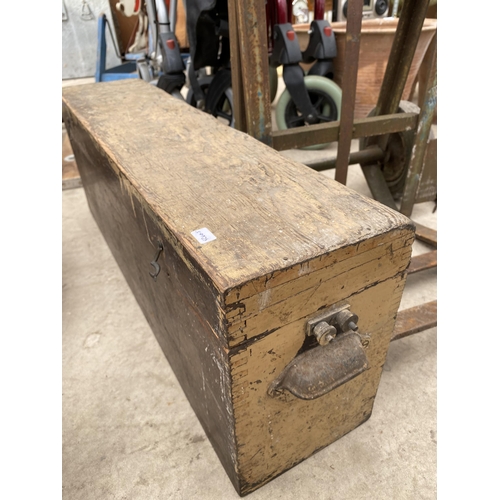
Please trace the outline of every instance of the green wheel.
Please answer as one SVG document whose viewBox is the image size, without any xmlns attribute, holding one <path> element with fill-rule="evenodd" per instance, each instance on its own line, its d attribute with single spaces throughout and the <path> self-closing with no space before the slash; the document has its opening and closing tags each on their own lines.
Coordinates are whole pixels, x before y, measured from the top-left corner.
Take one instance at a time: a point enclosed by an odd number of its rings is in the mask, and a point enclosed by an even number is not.
<svg viewBox="0 0 500 500">
<path fill-rule="evenodd" d="M 339 86 L 329 79 L 321 76 L 310 75 L 303 78 L 311 101 L 319 116 L 321 122 L 340 120 L 340 113 L 342 96 L 342 92 Z M 308 125 L 294 103 L 288 90 L 285 90 L 279 99 L 276 108 L 276 121 L 279 129 L 282 130 Z M 309 146 L 301 148 L 307 150 L 317 150 L 325 148 L 328 143 Z"/>
</svg>

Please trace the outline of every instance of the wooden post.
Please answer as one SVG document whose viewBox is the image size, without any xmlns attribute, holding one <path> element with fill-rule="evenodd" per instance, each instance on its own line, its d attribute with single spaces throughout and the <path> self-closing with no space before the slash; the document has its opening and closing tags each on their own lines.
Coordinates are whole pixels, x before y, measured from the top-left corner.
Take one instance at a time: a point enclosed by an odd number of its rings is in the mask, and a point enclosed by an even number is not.
<svg viewBox="0 0 500 500">
<path fill-rule="evenodd" d="M 238 81 L 239 75 L 233 76 L 238 83 L 238 92 L 242 89 L 246 121 L 246 131 L 249 135 L 272 147 L 272 129 L 268 61 L 268 52 L 265 4 L 263 0 L 247 0 L 244 5 L 238 0 L 229 0 L 230 17 L 236 15 L 236 23 L 232 23 L 230 18 L 230 34 L 232 57 L 235 40 L 239 42 L 239 52 L 234 62 L 232 60 L 232 69 L 238 65 L 241 69 L 241 86 Z"/>
<path fill-rule="evenodd" d="M 436 107 L 437 93 L 437 72 L 436 68 L 437 50 L 437 43 L 432 46 L 432 63 L 427 86 L 425 102 L 421 109 L 411 157 L 402 198 L 401 207 L 400 212 L 409 217 L 410 217 L 414 206 L 422 174 L 425 155 L 427 147 L 429 135 Z"/>
<path fill-rule="evenodd" d="M 342 89 L 342 99 L 340 123 L 338 151 L 336 165 L 335 180 L 345 185 L 346 184 L 353 127 L 355 100 L 356 91 L 361 29 L 362 15 L 362 8 L 363 4 L 362 0 L 350 0 L 348 3 L 348 10 L 346 32 L 345 57 L 345 65 Z"/>
<path fill-rule="evenodd" d="M 233 110 L 235 122 L 235 128 L 240 131 L 247 132 L 242 74 L 239 39 L 237 11 L 237 0 L 228 0 L 228 11 L 230 35 L 231 70 L 233 101 Z"/>
</svg>

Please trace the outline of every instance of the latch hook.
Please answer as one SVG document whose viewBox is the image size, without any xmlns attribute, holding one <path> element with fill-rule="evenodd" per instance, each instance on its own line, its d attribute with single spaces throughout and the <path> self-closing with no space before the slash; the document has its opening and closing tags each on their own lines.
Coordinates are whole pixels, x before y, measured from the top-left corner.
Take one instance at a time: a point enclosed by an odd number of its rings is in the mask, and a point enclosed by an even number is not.
<svg viewBox="0 0 500 500">
<path fill-rule="evenodd" d="M 153 278 L 156 283 L 156 281 L 161 269 L 157 261 L 160 255 L 163 250 L 163 246 L 162 242 L 158 242 L 158 248 L 153 259 L 149 264 L 153 267 L 155 271 L 149 273 L 152 278 Z"/>
</svg>

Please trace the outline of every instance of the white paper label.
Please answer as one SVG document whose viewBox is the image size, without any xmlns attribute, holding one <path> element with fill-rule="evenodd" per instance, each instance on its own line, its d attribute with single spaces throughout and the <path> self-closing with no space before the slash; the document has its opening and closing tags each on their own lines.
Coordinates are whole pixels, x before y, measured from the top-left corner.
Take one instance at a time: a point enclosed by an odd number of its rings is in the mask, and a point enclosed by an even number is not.
<svg viewBox="0 0 500 500">
<path fill-rule="evenodd" d="M 206 228 L 203 228 L 196 230 L 191 233 L 201 244 L 203 244 L 207 243 L 216 239 L 215 235 L 210 231 Z"/>
</svg>

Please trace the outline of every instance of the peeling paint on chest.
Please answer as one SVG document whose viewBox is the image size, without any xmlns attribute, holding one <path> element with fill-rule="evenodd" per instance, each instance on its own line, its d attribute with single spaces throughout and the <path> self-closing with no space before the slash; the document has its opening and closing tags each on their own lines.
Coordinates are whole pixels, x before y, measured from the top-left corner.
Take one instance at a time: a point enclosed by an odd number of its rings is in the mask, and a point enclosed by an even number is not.
<svg viewBox="0 0 500 500">
<path fill-rule="evenodd" d="M 269 289 L 259 294 L 258 304 L 259 310 L 259 312 L 266 308 L 270 302 L 271 299 L 272 289 Z"/>
<path fill-rule="evenodd" d="M 214 353 L 211 353 L 211 357 L 213 361 L 217 367 L 219 371 L 219 375 L 218 380 L 216 378 L 215 382 L 219 384 L 224 405 L 228 413 L 232 414 L 231 402 L 230 398 L 227 397 L 227 393 L 228 381 L 225 369 L 221 362 L 217 358 Z"/>
<path fill-rule="evenodd" d="M 313 271 L 312 270 L 310 266 L 310 262 L 309 261 L 301 265 L 298 271 L 298 275 L 299 277 L 309 273 Z"/>
</svg>

